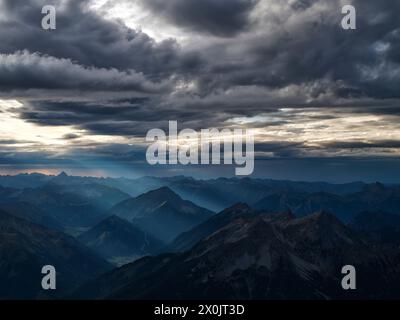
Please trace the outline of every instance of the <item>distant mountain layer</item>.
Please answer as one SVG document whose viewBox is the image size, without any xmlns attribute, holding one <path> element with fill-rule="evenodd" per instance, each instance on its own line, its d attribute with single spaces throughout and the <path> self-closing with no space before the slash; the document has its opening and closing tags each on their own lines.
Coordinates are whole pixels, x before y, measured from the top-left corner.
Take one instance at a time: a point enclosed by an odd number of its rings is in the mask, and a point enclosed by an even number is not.
<svg viewBox="0 0 400 320">
<path fill-rule="evenodd" d="M 162 242 L 128 222 L 116 216 L 111 216 L 102 221 L 91 229 L 79 236 L 78 240 L 93 250 L 98 254 L 108 260 L 120 264 L 127 261 L 128 262 L 146 255 L 153 254 L 162 247 Z"/>
<path fill-rule="evenodd" d="M 66 211 L 69 213 L 75 209 L 79 219 L 71 215 L 70 221 L 64 222 L 73 227 L 92 226 L 106 216 L 94 219 L 85 216 L 85 212 L 102 211 L 104 207 L 110 207 L 123 200 L 163 187 L 167 187 L 184 199 L 204 208 L 214 211 L 220 211 L 238 202 L 245 202 L 258 209 L 279 211 L 290 209 L 297 215 L 306 215 L 321 209 L 328 210 L 336 214 L 344 221 L 348 222 L 356 214 L 362 211 L 371 210 L 368 198 L 375 201 L 373 211 L 383 210 L 392 213 L 399 208 L 400 189 L 397 185 L 388 186 L 358 182 L 343 184 L 333 184 L 322 182 L 307 182 L 281 181 L 266 179 L 244 178 L 223 178 L 204 180 L 197 180 L 193 178 L 181 176 L 171 177 L 144 177 L 136 179 L 116 178 L 105 178 L 70 176 L 64 173 L 57 176 L 47 176 L 39 174 L 25 174 L 13 176 L 0 176 L 0 186 L 4 186 L 0 193 L 0 202 L 16 191 L 26 189 L 25 194 L 14 201 L 28 202 L 37 197 L 38 190 L 45 190 L 52 189 L 52 193 L 56 193 L 57 187 L 74 194 L 81 193 L 82 200 L 72 201 L 73 205 L 67 204 Z M 103 186 L 102 196 L 94 198 L 84 190 L 92 190 L 99 189 L 94 194 L 100 190 Z M 77 204 L 77 208 L 70 208 Z"/>
<path fill-rule="evenodd" d="M 253 205 L 258 201 L 267 196 L 277 192 L 286 191 L 291 192 L 310 193 L 323 192 L 341 195 L 353 193 L 360 191 L 366 184 L 358 182 L 343 184 L 333 184 L 322 182 L 307 182 L 281 181 L 266 179 L 244 178 L 240 179 L 236 178 L 223 178 L 204 180 L 197 180 L 190 177 L 180 176 L 159 178 L 161 177 L 144 177 L 136 179 L 116 178 L 105 178 L 70 176 L 64 173 L 57 176 L 48 176 L 40 174 L 22 174 L 14 176 L 0 176 L 0 186 L 21 189 L 42 187 L 50 183 L 64 186 L 68 185 L 72 186 L 76 185 L 99 184 L 123 191 L 131 196 L 135 197 L 143 193 L 165 186 L 169 187 L 183 198 L 199 205 L 213 211 L 220 211 L 238 202 L 245 202 Z"/>
<path fill-rule="evenodd" d="M 274 193 L 283 191 L 292 192 L 310 193 L 321 192 L 327 192 L 335 194 L 346 194 L 360 191 L 365 184 L 357 182 L 346 184 L 338 184 L 338 185 L 321 182 L 305 182 L 281 181 L 266 179 L 244 178 L 222 178 L 207 180 L 198 180 L 191 178 L 180 177 L 170 178 L 171 179 L 164 178 L 163 181 L 168 186 L 184 198 L 214 211 L 220 211 L 239 202 L 244 202 L 253 205 L 265 197 Z"/>
<path fill-rule="evenodd" d="M 118 216 L 131 222 L 143 230 L 154 235 L 166 243 L 170 241 L 183 232 L 188 230 L 211 217 L 213 212 L 200 207 L 189 201 L 184 200 L 170 189 L 165 186 L 156 190 L 150 191 L 140 196 L 126 200 L 116 205 L 110 210 L 109 214 Z"/>
<path fill-rule="evenodd" d="M 144 258 L 134 263 L 126 265 L 89 282 L 78 290 L 75 295 L 81 298 L 136 299 L 319 299 L 364 298 L 374 299 L 385 298 L 400 298 L 400 252 L 389 248 L 371 245 L 333 216 L 323 211 L 303 218 L 294 218 L 286 213 L 281 215 L 261 214 L 249 215 L 248 208 L 242 208 L 246 216 L 235 219 L 203 239 L 190 250 L 182 254 L 167 254 L 154 257 Z M 355 265 L 357 272 L 358 289 L 354 291 L 346 291 L 341 288 L 341 270 L 344 265 Z"/>
<path fill-rule="evenodd" d="M 53 297 L 59 297 L 88 279 L 109 270 L 111 266 L 74 239 L 60 232 L 48 229 L 0 211 L 0 297 L 10 299 L 29 299 Z M 42 290 L 41 285 L 42 276 L 41 271 L 44 265 L 53 265 L 57 272 L 57 290 L 52 292 Z"/>
<path fill-rule="evenodd" d="M 36 188 L 15 189 L 3 188 L 0 187 L 0 206 L 15 206 L 22 203 L 31 205 L 40 210 L 43 217 L 42 221 L 36 221 L 44 226 L 50 226 L 49 223 L 58 225 L 66 228 L 71 227 L 90 227 L 97 223 L 106 217 L 106 213 L 113 205 L 130 197 L 129 195 L 117 189 L 107 186 L 99 184 L 90 184 L 64 185 L 50 181 L 46 185 Z M 58 181 L 64 178 L 57 176 L 54 181 Z M 13 209 L 8 211 L 13 214 Z"/>
<path fill-rule="evenodd" d="M 295 214 L 299 216 L 304 216 L 319 210 L 326 210 L 333 213 L 342 220 L 349 223 L 358 213 L 365 211 L 383 211 L 395 214 L 400 214 L 400 187 L 394 187 L 390 188 L 378 183 L 367 185 L 360 191 L 355 193 L 340 195 L 322 192 L 309 194 L 305 193 L 281 192 L 275 193 L 264 198 L 255 204 L 254 208 L 261 210 L 273 211 L 290 210 Z"/>
</svg>

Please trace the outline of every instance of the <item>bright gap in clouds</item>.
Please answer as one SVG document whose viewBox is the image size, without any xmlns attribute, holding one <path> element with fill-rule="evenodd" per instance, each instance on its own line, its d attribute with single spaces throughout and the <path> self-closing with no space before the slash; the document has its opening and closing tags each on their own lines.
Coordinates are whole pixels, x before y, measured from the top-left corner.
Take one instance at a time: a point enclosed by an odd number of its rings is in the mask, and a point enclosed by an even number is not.
<svg viewBox="0 0 400 320">
<path fill-rule="evenodd" d="M 344 110 L 300 109 L 281 109 L 275 112 L 257 115 L 252 117 L 243 117 L 233 118 L 226 122 L 226 128 L 239 126 L 243 127 L 254 128 L 256 143 L 280 142 L 299 143 L 309 148 L 308 155 L 328 156 L 340 151 L 340 155 L 389 155 L 396 156 L 400 155 L 400 149 L 395 147 L 380 148 L 376 147 L 364 149 L 351 148 L 333 151 L 324 148 L 324 145 L 337 142 L 350 143 L 359 142 L 367 144 L 378 144 L 382 141 L 400 141 L 400 123 L 397 116 L 360 114 L 348 112 Z M 18 117 L 18 109 L 23 107 L 22 103 L 16 100 L 0 100 L 0 139 L 3 150 L 19 150 L 25 152 L 48 152 L 58 155 L 64 154 L 76 150 L 92 149 L 98 146 L 110 144 L 143 145 L 144 137 L 137 138 L 109 135 L 95 135 L 71 125 L 54 126 L 40 125 L 28 122 Z M 75 139 L 65 139 L 70 134 L 76 135 Z M 186 144 L 191 145 L 199 141 L 185 141 Z"/>
<path fill-rule="evenodd" d="M 65 135 L 78 132 L 69 126 L 61 126 L 53 127 L 39 126 L 25 121 L 17 117 L 16 112 L 17 109 L 23 106 L 23 104 L 15 100 L 0 100 L 0 110 L 1 114 L 0 121 L 0 139 L 4 141 L 8 140 L 12 141 L 13 140 L 17 142 L 12 146 L 17 147 L 21 147 L 28 149 L 35 148 L 33 151 L 37 151 L 36 148 L 41 146 L 49 148 L 56 146 L 63 146 L 67 145 L 67 141 L 61 138 Z"/>
<path fill-rule="evenodd" d="M 333 109 L 329 110 L 306 108 L 284 108 L 274 112 L 262 114 L 251 117 L 239 117 L 230 119 L 227 123 L 237 124 L 248 127 L 258 127 L 256 139 L 258 143 L 279 142 L 285 141 L 289 143 L 302 144 L 308 148 L 308 156 L 369 156 L 373 155 L 378 156 L 400 156 L 400 149 L 396 147 L 378 147 L 382 141 L 400 141 L 400 122 L 398 116 L 361 114 L 340 109 Z M 342 150 L 331 150 L 325 147 L 338 142 L 343 143 L 359 143 L 376 145 L 370 148 L 346 148 Z"/>
<path fill-rule="evenodd" d="M 71 141 L 65 137 L 71 134 L 77 135 L 77 142 L 82 141 L 83 146 L 91 142 L 100 143 L 127 143 L 127 139 L 123 137 L 112 137 L 100 135 L 90 135 L 84 130 L 76 128 L 72 126 L 43 126 L 28 122 L 18 117 L 18 108 L 23 107 L 23 104 L 16 100 L 0 100 L 0 139 L 3 148 L 8 146 L 14 148 L 20 149 L 25 152 L 35 152 L 39 151 L 48 152 L 53 152 L 57 154 L 61 154 L 67 152 L 71 146 Z M 79 146 L 78 142 L 75 146 Z"/>
<path fill-rule="evenodd" d="M 102 16 L 108 19 L 119 19 L 127 26 L 135 30 L 141 30 L 155 40 L 160 41 L 173 38 L 179 42 L 185 42 L 193 39 L 193 34 L 186 34 L 178 28 L 171 25 L 159 18 L 154 16 L 151 12 L 140 5 L 139 1 L 133 0 L 109 1 L 111 0 L 93 0 L 90 7 L 94 10 L 100 12 Z"/>
</svg>

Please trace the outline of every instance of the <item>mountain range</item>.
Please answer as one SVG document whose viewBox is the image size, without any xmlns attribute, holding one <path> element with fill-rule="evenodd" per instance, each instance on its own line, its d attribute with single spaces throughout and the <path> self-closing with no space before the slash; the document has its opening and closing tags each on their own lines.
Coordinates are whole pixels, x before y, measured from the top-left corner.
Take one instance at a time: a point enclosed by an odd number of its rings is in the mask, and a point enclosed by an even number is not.
<svg viewBox="0 0 400 320">
<path fill-rule="evenodd" d="M 358 192 L 349 194 L 341 195 L 323 192 L 313 193 L 298 193 L 285 191 L 272 194 L 262 199 L 254 204 L 254 208 L 262 210 L 274 211 L 291 210 L 296 216 L 304 216 L 320 210 L 326 210 L 334 214 L 344 222 L 349 222 L 359 213 L 365 211 L 384 211 L 388 213 L 400 214 L 400 187 L 387 187 L 379 183 L 366 185 Z"/>
<path fill-rule="evenodd" d="M 154 257 L 147 257 L 112 271 L 84 285 L 75 294 L 78 298 L 115 299 L 340 299 L 345 298 L 354 299 L 362 297 L 372 299 L 400 297 L 400 252 L 383 247 L 373 247 L 364 239 L 358 236 L 331 214 L 324 212 L 319 212 L 303 218 L 296 218 L 288 213 L 278 214 L 249 213 L 248 208 L 243 207 L 243 216 L 233 220 L 198 242 L 192 249 L 180 254 L 166 254 Z M 346 292 L 340 287 L 341 269 L 345 265 L 356 265 L 359 286 L 357 291 Z M 230 210 L 238 212 L 241 206 L 235 206 Z"/>
<path fill-rule="evenodd" d="M 74 176 L 67 175 L 64 171 L 57 176 L 49 176 L 41 174 L 21 174 L 14 176 L 0 176 L 0 186 L 15 189 L 37 188 L 42 187 L 48 184 L 56 184 L 64 186 L 69 185 L 77 185 L 98 184 L 121 190 L 132 197 L 136 197 L 146 192 L 166 186 L 178 194 L 183 198 L 215 212 L 220 211 L 238 202 L 245 202 L 252 205 L 269 195 L 282 191 L 312 193 L 323 192 L 341 195 L 353 193 L 360 191 L 366 184 L 361 182 L 357 182 L 342 184 L 332 184 L 324 182 L 306 182 L 284 181 L 265 179 L 243 178 L 221 178 L 205 180 L 198 180 L 191 177 L 180 176 L 170 177 L 143 177 L 134 179 L 120 178 L 105 178 Z"/>
<path fill-rule="evenodd" d="M 45 185 L 35 188 L 13 189 L 6 187 L 0 187 L 0 207 L 21 206 L 21 203 L 30 205 L 39 210 L 42 222 L 38 220 L 36 221 L 44 226 L 57 225 L 67 229 L 69 228 L 90 227 L 102 220 L 106 216 L 106 212 L 115 204 L 130 197 L 129 195 L 117 189 L 96 183 L 89 184 L 63 185 L 55 184 L 50 181 Z"/>
<path fill-rule="evenodd" d="M 296 182 L 246 178 L 199 180 L 181 176 L 164 178 L 146 177 L 136 179 L 116 178 L 75 177 L 62 173 L 57 176 L 47 176 L 39 174 L 0 176 L 0 261 L 0 298 L 33 299 L 61 298 L 116 299 L 215 299 L 379 299 L 400 297 L 399 253 L 400 237 L 400 187 L 396 185 L 370 184 L 358 182 L 338 185 L 321 182 Z M 54 293 L 40 290 L 41 267 L 48 264 L 56 266 L 58 290 Z M 357 271 L 357 291 L 345 291 L 340 287 L 341 267 L 353 264 Z"/>
</svg>

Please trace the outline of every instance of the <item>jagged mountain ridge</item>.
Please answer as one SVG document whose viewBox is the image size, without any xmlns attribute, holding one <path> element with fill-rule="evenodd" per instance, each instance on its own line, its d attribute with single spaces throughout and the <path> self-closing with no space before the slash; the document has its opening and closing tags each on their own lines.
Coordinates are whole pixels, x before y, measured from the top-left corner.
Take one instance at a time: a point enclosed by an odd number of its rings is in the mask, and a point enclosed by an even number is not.
<svg viewBox="0 0 400 320">
<path fill-rule="evenodd" d="M 190 230 L 181 234 L 176 238 L 174 240 L 166 249 L 166 251 L 175 252 L 182 252 L 186 251 L 190 249 L 202 239 L 210 235 L 228 223 L 240 217 L 253 216 L 260 213 L 250 208 L 247 204 L 243 203 L 239 203 L 235 205 L 224 210 L 202 223 Z"/>
<path fill-rule="evenodd" d="M 109 273 L 85 285 L 76 294 L 81 297 L 124 299 L 220 299 L 302 299 L 377 298 L 392 297 L 400 295 L 397 289 L 400 282 L 399 253 L 381 248 L 373 248 L 333 216 L 325 212 L 321 212 L 302 218 L 296 218 L 286 213 L 281 215 L 259 214 L 235 219 L 202 240 L 187 253 L 162 255 L 152 258 L 145 258 Z M 360 288 L 355 292 L 346 292 L 340 288 L 341 267 L 351 263 L 357 267 Z"/>
<path fill-rule="evenodd" d="M 183 199 L 167 187 L 162 187 L 148 192 L 135 198 L 128 199 L 118 204 L 111 209 L 109 214 L 118 216 L 129 221 L 143 230 L 154 235 L 167 243 L 181 233 L 188 230 L 212 216 L 213 212 L 198 206 L 191 202 Z"/>
</svg>

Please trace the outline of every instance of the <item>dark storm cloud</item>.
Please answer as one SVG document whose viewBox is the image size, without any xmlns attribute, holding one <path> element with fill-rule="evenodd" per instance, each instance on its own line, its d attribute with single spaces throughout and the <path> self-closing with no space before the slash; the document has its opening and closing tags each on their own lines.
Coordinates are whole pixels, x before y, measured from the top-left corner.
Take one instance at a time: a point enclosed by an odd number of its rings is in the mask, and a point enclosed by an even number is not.
<svg viewBox="0 0 400 320">
<path fill-rule="evenodd" d="M 303 10 L 308 8 L 316 2 L 318 1 L 316 0 L 296 0 L 291 3 L 292 8 L 296 9 L 297 10 Z"/>
<path fill-rule="evenodd" d="M 343 142 L 337 141 L 339 142 L 326 143 L 322 145 L 327 148 L 342 149 L 353 149 L 374 148 L 380 148 L 384 149 L 386 148 L 390 149 L 395 148 L 400 148 L 400 141 L 396 140 L 377 140 L 379 141 L 369 142 L 355 141 L 345 142 L 341 141 Z"/>
<path fill-rule="evenodd" d="M 285 141 L 273 141 L 269 142 L 255 143 L 255 150 L 257 150 L 257 152 L 273 152 L 285 149 L 301 147 L 305 144 L 301 143 L 293 143 Z"/>
<path fill-rule="evenodd" d="M 193 31 L 210 34 L 216 36 L 232 36 L 243 30 L 247 29 L 250 23 L 249 18 L 249 14 L 258 2 L 258 0 L 191 0 L 142 0 L 142 3 L 160 16 L 167 19 L 175 24 L 189 29 Z"/>
<path fill-rule="evenodd" d="M 81 136 L 76 134 L 70 133 L 72 134 L 65 134 L 62 138 L 66 140 L 72 140 L 80 138 Z"/>
<path fill-rule="evenodd" d="M 23 107 L 14 110 L 19 116 L 23 120 L 41 125 L 51 126 L 70 125 L 74 125 L 82 129 L 86 129 L 93 133 L 111 135 L 136 135 L 143 136 L 151 128 L 156 128 L 168 129 L 168 120 L 176 120 L 180 122 L 180 126 L 195 127 L 201 128 L 207 120 L 209 124 L 214 123 L 209 120 L 209 116 L 204 113 L 200 115 L 192 110 L 182 110 L 173 106 L 168 106 L 160 107 L 160 102 L 147 99 L 133 99 L 91 102 L 83 101 L 35 101 L 25 102 Z M 215 120 L 217 124 L 219 118 L 217 116 Z"/>
<path fill-rule="evenodd" d="M 0 153 L 0 165 L 13 166 L 26 165 L 30 166 L 34 166 L 38 165 L 46 167 L 49 165 L 57 163 L 58 166 L 62 166 L 71 163 L 71 159 L 69 159 L 62 157 L 55 157 L 52 154 L 44 152 L 16 152 L 11 150 L 9 151 L 3 151 L 3 147 Z"/>
<path fill-rule="evenodd" d="M 144 0 L 140 2 L 154 14 L 155 19 L 162 19 L 180 27 L 187 39 L 194 33 L 199 40 L 179 43 L 175 38 L 157 42 L 145 33 L 128 27 L 120 21 L 103 18 L 98 11 L 89 10 L 89 1 L 74 0 L 54 1 L 57 8 L 57 30 L 48 32 L 41 29 L 41 7 L 48 3 L 43 0 L 1 0 L 0 5 L 0 98 L 15 98 L 24 105 L 13 110 L 15 116 L 27 122 L 45 126 L 70 125 L 94 134 L 133 136 L 144 136 L 150 128 L 167 129 L 168 120 L 178 120 L 180 128 L 199 129 L 213 127 L 221 128 L 237 124 L 236 118 L 246 119 L 263 115 L 264 119 L 248 124 L 256 128 L 284 126 L 305 120 L 340 120 L 340 116 L 323 111 L 345 106 L 353 114 L 400 115 L 400 44 L 399 1 L 352 0 L 357 10 L 357 30 L 344 31 L 341 27 L 341 0 L 258 1 L 248 0 Z M 388 141 L 368 142 L 337 142 L 311 148 L 302 143 L 278 142 L 258 143 L 256 149 L 262 157 L 270 153 L 279 158 L 307 157 L 309 152 L 337 152 L 350 149 L 397 148 L 397 143 Z M 90 151 L 104 150 L 102 157 L 115 153 L 129 159 L 129 151 L 94 144 Z M 279 110 L 283 108 L 318 108 L 322 111 L 307 116 Z M 65 135 L 64 139 L 78 148 L 82 148 L 79 136 Z"/>
<path fill-rule="evenodd" d="M 131 146 L 124 144 L 110 144 L 106 145 L 99 144 L 92 146 L 92 149 L 88 152 L 84 153 L 82 158 L 82 151 L 76 152 L 71 151 L 71 155 L 79 159 L 85 158 L 88 159 L 99 159 L 104 161 L 121 162 L 126 162 L 130 163 L 135 162 L 146 162 L 145 157 L 146 148 L 139 146 Z"/>
<path fill-rule="evenodd" d="M 94 91 L 136 91 L 144 93 L 153 93 L 160 92 L 167 89 L 167 85 L 162 83 L 157 84 L 147 81 L 143 75 L 137 73 L 133 70 L 119 71 L 116 69 L 92 68 L 84 67 L 75 63 L 68 59 L 59 59 L 38 54 L 31 54 L 26 51 L 10 54 L 0 54 L 0 89 L 6 90 L 25 89 L 55 89 L 74 90 L 78 89 L 83 91 L 87 90 Z"/>
<path fill-rule="evenodd" d="M 80 0 L 54 1 L 57 8 L 57 30 L 51 31 L 44 31 L 41 27 L 42 16 L 41 11 L 42 6 L 48 5 L 48 1 L 42 0 L 27 1 L 23 0 L 3 0 L 0 5 L 1 13 L 3 17 L 0 21 L 0 53 L 11 53 L 24 49 L 32 53 L 37 52 L 61 59 L 63 58 L 75 61 L 81 66 L 123 70 L 133 69 L 137 72 L 142 72 L 147 75 L 153 80 L 159 80 L 169 76 L 179 69 L 191 68 L 196 62 L 196 58 L 188 54 L 182 54 L 178 45 L 174 40 L 167 40 L 157 43 L 146 34 L 126 27 L 122 22 L 105 19 L 87 7 L 90 1 Z"/>
<path fill-rule="evenodd" d="M 110 163 L 115 165 L 122 164 L 132 165 L 136 163 L 145 163 L 145 150 L 137 147 L 133 147 L 125 145 L 113 144 L 108 145 L 96 144 L 89 146 L 82 146 L 78 147 L 74 150 L 70 150 L 59 156 L 44 151 L 40 152 L 25 152 L 21 151 L 17 153 L 11 151 L 4 151 L 4 148 L 0 153 L 0 169 L 4 166 L 17 168 L 20 166 L 30 168 L 38 166 L 46 168 L 53 167 L 63 168 L 74 167 L 74 166 L 79 167 L 87 163 L 92 169 L 98 164 Z"/>
<path fill-rule="evenodd" d="M 258 14 L 250 30 L 230 39 L 212 40 L 204 36 L 201 44 L 182 49 L 174 39 L 157 42 L 144 33 L 128 28 L 120 22 L 103 18 L 96 12 L 88 8 L 89 1 L 58 1 L 58 30 L 46 32 L 40 28 L 40 8 L 46 1 L 5 0 L 1 3 L 5 19 L 0 20 L 0 52 L 14 54 L 18 50 L 26 49 L 35 60 L 44 59 L 36 71 L 33 65 L 31 74 L 16 64 L 7 72 L 7 79 L 0 79 L 2 87 L 35 87 L 55 89 L 80 87 L 79 76 L 85 75 L 82 87 L 98 91 L 117 90 L 155 90 L 162 80 L 181 80 L 195 85 L 188 93 L 188 100 L 199 95 L 206 100 L 213 94 L 220 94 L 229 102 L 224 92 L 241 87 L 277 90 L 297 86 L 306 92 L 308 96 L 298 99 L 299 104 L 309 103 L 325 96 L 324 106 L 335 103 L 338 97 L 354 102 L 362 98 L 380 99 L 400 98 L 399 26 L 397 13 L 400 9 L 400 3 L 383 1 L 352 1 L 357 9 L 357 30 L 345 31 L 339 26 L 342 17 L 340 1 L 334 0 L 280 2 L 278 9 L 255 5 L 266 1 L 239 0 L 223 1 L 212 0 L 200 1 L 177 0 L 169 1 L 150 0 L 142 2 L 162 16 L 176 20 L 182 19 L 195 28 L 202 27 L 215 33 L 227 33 L 232 35 L 246 27 L 251 9 Z M 66 71 L 66 60 L 77 70 L 77 85 L 69 79 L 63 81 L 57 69 L 44 72 L 49 60 L 59 62 Z M 250 96 L 249 106 L 260 104 L 264 97 Z M 99 83 L 91 80 L 100 74 Z M 265 108 L 277 105 L 275 100 L 273 104 L 261 106 Z"/>
<path fill-rule="evenodd" d="M 24 140 L 10 139 L 0 139 L 0 144 L 2 147 L 3 149 L 4 145 L 11 145 L 25 143 L 31 143 L 31 141 Z"/>
<path fill-rule="evenodd" d="M 302 143 L 296 143 L 284 141 L 272 141 L 270 142 L 262 142 L 256 143 L 254 148 L 256 152 L 255 156 L 257 160 L 267 159 L 272 158 L 289 158 L 300 157 L 304 156 L 304 151 L 308 148 Z"/>
<path fill-rule="evenodd" d="M 341 28 L 341 6 L 339 1 L 315 1 L 293 10 L 283 5 L 281 14 L 288 17 L 278 25 L 262 20 L 258 28 L 266 28 L 266 32 L 260 32 L 256 35 L 249 34 L 245 37 L 215 45 L 202 53 L 209 56 L 208 70 L 199 81 L 203 90 L 210 91 L 216 88 L 229 88 L 235 86 L 262 86 L 274 88 L 281 88 L 291 85 L 309 84 L 313 89 L 309 96 L 314 99 L 331 91 L 335 97 L 354 99 L 365 97 L 380 99 L 400 97 L 400 66 L 396 57 L 400 55 L 398 43 L 399 32 L 398 12 L 400 12 L 400 3 L 389 1 L 353 1 L 357 11 L 357 30 L 346 31 Z M 329 4 L 328 10 L 321 10 L 320 3 Z"/>
</svg>

